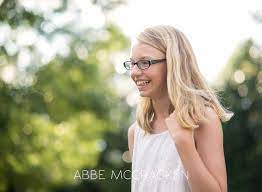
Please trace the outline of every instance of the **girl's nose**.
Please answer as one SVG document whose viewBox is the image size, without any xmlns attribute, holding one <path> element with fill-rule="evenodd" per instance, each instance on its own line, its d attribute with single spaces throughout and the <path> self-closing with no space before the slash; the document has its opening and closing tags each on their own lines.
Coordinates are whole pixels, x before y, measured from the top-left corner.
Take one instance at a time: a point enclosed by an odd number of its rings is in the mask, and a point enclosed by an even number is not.
<svg viewBox="0 0 262 192">
<path fill-rule="evenodd" d="M 135 65 L 134 65 L 130 71 L 131 76 L 134 75 L 138 75 L 142 73 L 142 70 L 137 67 L 139 66 Z"/>
</svg>

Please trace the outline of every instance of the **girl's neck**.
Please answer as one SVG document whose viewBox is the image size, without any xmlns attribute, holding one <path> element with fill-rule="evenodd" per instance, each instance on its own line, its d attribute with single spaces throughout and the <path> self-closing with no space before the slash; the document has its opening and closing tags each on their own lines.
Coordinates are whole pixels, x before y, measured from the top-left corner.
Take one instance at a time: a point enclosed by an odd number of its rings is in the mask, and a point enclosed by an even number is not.
<svg viewBox="0 0 262 192">
<path fill-rule="evenodd" d="M 171 106 L 172 106 L 171 102 L 168 97 L 169 96 L 164 96 L 166 97 L 162 97 L 157 99 L 152 100 L 153 107 L 154 111 L 154 118 L 155 120 L 160 119 L 158 120 L 163 120 L 169 116 L 171 112 L 172 108 Z"/>
</svg>

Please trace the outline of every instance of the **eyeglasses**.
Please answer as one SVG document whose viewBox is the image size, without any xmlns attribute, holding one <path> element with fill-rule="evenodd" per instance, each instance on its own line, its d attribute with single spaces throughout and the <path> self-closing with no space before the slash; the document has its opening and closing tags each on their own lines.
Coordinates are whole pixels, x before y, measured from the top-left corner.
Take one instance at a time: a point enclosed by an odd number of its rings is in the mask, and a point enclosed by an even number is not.
<svg viewBox="0 0 262 192">
<path fill-rule="evenodd" d="M 125 68 L 128 70 L 131 70 L 136 64 L 138 68 L 142 70 L 148 69 L 150 66 L 150 65 L 162 62 L 166 60 L 167 59 L 159 59 L 157 60 L 140 60 L 136 62 L 128 61 L 126 61 L 123 63 Z"/>
</svg>

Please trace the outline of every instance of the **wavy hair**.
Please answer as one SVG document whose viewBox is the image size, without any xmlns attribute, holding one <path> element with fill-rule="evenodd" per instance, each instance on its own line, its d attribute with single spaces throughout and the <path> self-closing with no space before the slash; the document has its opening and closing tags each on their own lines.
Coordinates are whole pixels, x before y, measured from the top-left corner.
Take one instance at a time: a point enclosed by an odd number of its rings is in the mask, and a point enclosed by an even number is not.
<svg viewBox="0 0 262 192">
<path fill-rule="evenodd" d="M 167 73 L 167 83 L 168 95 L 172 105 L 170 108 L 170 114 L 174 110 L 179 125 L 184 128 L 194 129 L 198 127 L 200 123 L 207 120 L 205 117 L 206 105 L 214 109 L 221 121 L 228 121 L 233 115 L 233 113 L 222 106 L 218 99 L 218 95 L 208 85 L 199 70 L 195 56 L 189 41 L 183 33 L 174 27 L 166 25 L 157 25 L 159 26 L 148 27 L 137 36 L 138 42 L 147 44 L 157 49 L 166 55 Z M 151 98 L 147 97 L 140 97 L 140 98 L 137 108 L 136 116 L 138 125 L 148 133 L 152 133 L 152 128 L 150 123 L 154 116 L 154 112 Z"/>
</svg>

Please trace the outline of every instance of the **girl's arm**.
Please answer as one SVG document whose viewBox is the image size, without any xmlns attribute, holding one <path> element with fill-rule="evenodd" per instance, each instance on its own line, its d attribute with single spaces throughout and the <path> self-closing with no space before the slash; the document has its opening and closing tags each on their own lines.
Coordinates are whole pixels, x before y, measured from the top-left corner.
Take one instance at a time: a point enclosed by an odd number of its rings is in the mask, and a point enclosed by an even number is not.
<svg viewBox="0 0 262 192">
<path fill-rule="evenodd" d="M 193 131 L 186 129 L 180 127 L 172 115 L 166 119 L 166 123 L 173 138 L 176 145 L 177 150 L 187 173 L 188 179 L 192 192 L 227 192 L 227 178 L 225 161 L 224 157 L 223 142 L 223 134 L 221 124 L 219 119 L 217 115 L 212 108 L 208 108 L 206 114 L 209 121 L 207 123 L 200 125 L 200 127 L 194 131 L 194 138 L 193 136 Z M 196 148 L 194 142 L 195 138 L 197 149 Z"/>
</svg>

